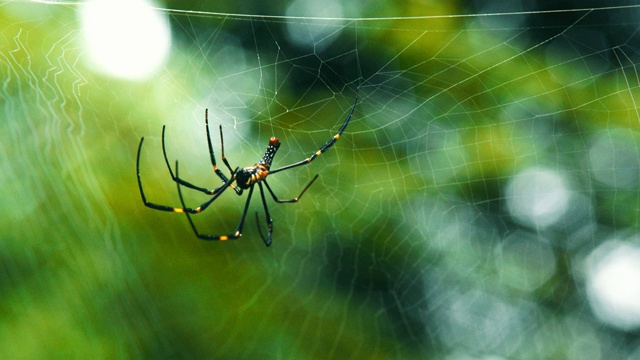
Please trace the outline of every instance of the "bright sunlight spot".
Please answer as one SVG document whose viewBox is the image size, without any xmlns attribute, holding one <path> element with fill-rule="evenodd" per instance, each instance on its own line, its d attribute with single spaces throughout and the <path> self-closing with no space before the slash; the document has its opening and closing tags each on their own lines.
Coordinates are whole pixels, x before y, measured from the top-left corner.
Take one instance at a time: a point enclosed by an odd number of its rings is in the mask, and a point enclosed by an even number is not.
<svg viewBox="0 0 640 360">
<path fill-rule="evenodd" d="M 159 12 L 154 10 L 153 4 L 144 0 L 91 0 L 81 7 L 80 13 L 86 46 L 89 52 L 91 65 L 103 72 L 117 77 L 129 79 L 142 79 L 147 77 L 163 64 L 167 56 L 171 41 L 168 20 Z"/>
<path fill-rule="evenodd" d="M 640 247 L 617 241 L 609 241 L 600 246 L 589 256 L 587 274 L 587 288 L 590 304 L 595 314 L 601 321 L 623 330 L 632 330 L 640 328 L 640 281 Z"/>
<path fill-rule="evenodd" d="M 506 199 L 508 208 L 511 214 L 517 222 L 535 229 L 540 228 L 545 228 L 555 223 L 568 209 L 570 197 L 570 193 L 562 177 L 556 172 L 549 170 L 537 168 L 532 168 L 521 172 L 513 178 L 507 188 L 507 192 Z"/>
</svg>

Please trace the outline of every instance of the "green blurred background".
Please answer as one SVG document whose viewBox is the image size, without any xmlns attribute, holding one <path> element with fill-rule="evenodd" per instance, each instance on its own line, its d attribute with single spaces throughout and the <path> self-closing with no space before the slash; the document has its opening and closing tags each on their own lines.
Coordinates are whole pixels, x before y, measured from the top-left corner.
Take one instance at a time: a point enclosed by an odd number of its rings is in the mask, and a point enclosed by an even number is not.
<svg viewBox="0 0 640 360">
<path fill-rule="evenodd" d="M 158 4 L 154 13 L 169 24 L 171 39 L 168 57 L 148 76 L 131 80 L 96 69 L 87 46 L 83 4 L 0 1 L 0 191 L 2 202 L 0 221 L 0 358 L 76 357 L 81 358 L 151 357 L 258 358 L 551 358 L 555 359 L 628 358 L 639 355 L 638 324 L 607 321 L 594 304 L 589 267 L 598 248 L 612 240 L 638 248 L 638 160 L 639 11 L 633 3 L 563 2 L 550 9 L 544 2 L 430 1 L 324 3 L 318 10 L 301 0 L 257 3 L 175 1 Z M 134 171 L 139 138 L 145 137 L 140 169 L 147 197 L 151 201 L 178 207 L 179 197 L 162 158 L 161 129 L 166 124 L 169 161 L 179 160 L 181 177 L 210 189 L 220 184 L 210 167 L 204 130 L 204 109 L 208 107 L 216 155 L 221 149 L 216 127 L 223 125 L 226 155 L 232 166 L 250 166 L 262 156 L 269 137 L 277 135 L 283 143 L 273 166 L 281 166 L 306 158 L 334 135 L 349 111 L 357 92 L 360 98 L 350 125 L 335 146 L 308 166 L 273 175 L 269 182 L 281 199 L 295 196 L 317 172 L 321 175 L 299 203 L 279 205 L 267 198 L 274 222 L 273 246 L 264 248 L 252 212 L 263 211 L 256 192 L 241 240 L 222 242 L 198 241 L 184 215 L 154 211 L 142 205 Z M 233 233 L 245 202 L 227 191 L 210 209 L 193 217 L 202 233 Z M 113 33 L 120 31 L 132 6 L 114 1 Z M 184 190 L 189 206 L 205 201 L 207 196 Z M 573 11 L 603 4 L 612 8 Z M 344 19 L 309 20 L 306 15 Z"/>
</svg>

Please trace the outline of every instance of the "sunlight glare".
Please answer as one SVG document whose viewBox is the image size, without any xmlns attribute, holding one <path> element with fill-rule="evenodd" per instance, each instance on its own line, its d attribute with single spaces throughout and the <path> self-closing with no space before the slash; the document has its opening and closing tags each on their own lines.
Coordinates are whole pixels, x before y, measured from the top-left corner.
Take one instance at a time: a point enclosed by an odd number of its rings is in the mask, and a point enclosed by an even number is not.
<svg viewBox="0 0 640 360">
<path fill-rule="evenodd" d="M 84 35 L 85 45 L 89 51 L 91 64 L 100 71 L 118 77 L 128 79 L 143 79 L 147 77 L 162 65 L 166 59 L 169 51 L 171 41 L 168 21 L 160 12 L 156 11 L 151 3 L 145 0 L 89 0 L 82 6 L 80 15 Z"/>
<path fill-rule="evenodd" d="M 588 266 L 587 273 L 587 291 L 591 307 L 597 317 L 603 322 L 620 329 L 630 331 L 640 328 L 640 281 L 640 247 L 620 241 L 608 241 L 592 252 L 587 261 Z"/>
</svg>

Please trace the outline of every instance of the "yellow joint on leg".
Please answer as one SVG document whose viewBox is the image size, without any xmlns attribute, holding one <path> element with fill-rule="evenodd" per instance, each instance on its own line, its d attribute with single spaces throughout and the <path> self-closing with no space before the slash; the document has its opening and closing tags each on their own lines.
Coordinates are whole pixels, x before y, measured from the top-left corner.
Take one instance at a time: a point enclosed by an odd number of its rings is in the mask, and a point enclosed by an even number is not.
<svg viewBox="0 0 640 360">
<path fill-rule="evenodd" d="M 318 156 L 322 154 L 322 150 L 321 152 L 320 150 L 316 152 L 315 155 Z"/>
<path fill-rule="evenodd" d="M 173 211 L 177 213 L 183 213 L 184 211 L 184 209 L 180 208 L 174 208 Z"/>
<path fill-rule="evenodd" d="M 335 140 L 337 140 L 340 136 L 340 134 L 336 134 L 333 138 Z"/>
<path fill-rule="evenodd" d="M 219 240 L 222 241 L 228 240 L 228 236 L 220 236 Z"/>
</svg>

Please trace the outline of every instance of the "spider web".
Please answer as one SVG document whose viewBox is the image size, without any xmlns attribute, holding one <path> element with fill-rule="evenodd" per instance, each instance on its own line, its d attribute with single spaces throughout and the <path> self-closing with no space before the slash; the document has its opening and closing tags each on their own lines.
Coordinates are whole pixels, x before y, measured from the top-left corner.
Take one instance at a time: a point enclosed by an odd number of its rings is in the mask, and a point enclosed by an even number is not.
<svg viewBox="0 0 640 360">
<path fill-rule="evenodd" d="M 502 8 L 497 2 L 372 4 L 325 2 L 320 10 L 300 1 L 234 11 L 231 5 L 172 4 L 152 10 L 171 26 L 170 54 L 151 74 L 134 80 L 118 78 L 96 68 L 84 41 L 87 31 L 80 15 L 88 5 L 79 3 L 0 1 L 1 78 L 0 179 L 3 206 L 0 218 L 1 298 L 0 347 L 1 357 L 86 356 L 285 358 L 586 358 L 632 358 L 638 354 L 640 250 L 637 238 L 640 172 L 638 92 L 639 5 L 580 8 L 526 8 L 519 1 Z M 294 198 L 317 173 L 319 177 L 298 203 L 279 205 L 267 198 L 274 225 L 273 246 L 265 248 L 256 229 L 255 211 L 266 230 L 260 197 L 255 192 L 240 240 L 213 243 L 197 240 L 183 215 L 151 211 L 141 203 L 135 176 L 136 145 L 145 136 L 140 172 L 148 201 L 175 206 L 181 204 L 162 157 L 161 132 L 164 124 L 169 162 L 179 161 L 181 178 L 211 189 L 221 184 L 211 168 L 204 129 L 204 110 L 208 109 L 214 147 L 223 173 L 218 125 L 223 129 L 225 155 L 233 168 L 253 165 L 262 155 L 272 135 L 283 142 L 272 166 L 280 167 L 309 157 L 337 132 L 358 96 L 358 103 L 349 127 L 331 149 L 306 166 L 274 174 L 268 181 L 280 198 Z M 228 191 L 206 211 L 193 217 L 200 233 L 232 234 L 240 219 L 245 199 Z M 183 188 L 187 205 L 197 206 L 209 197 Z M 117 4 L 117 14 L 126 15 L 129 5 Z"/>
</svg>

